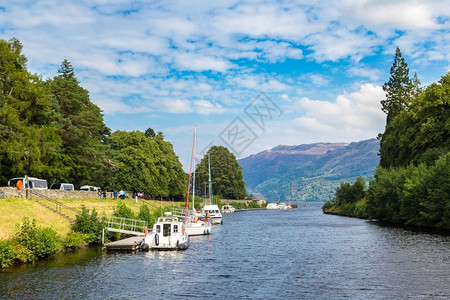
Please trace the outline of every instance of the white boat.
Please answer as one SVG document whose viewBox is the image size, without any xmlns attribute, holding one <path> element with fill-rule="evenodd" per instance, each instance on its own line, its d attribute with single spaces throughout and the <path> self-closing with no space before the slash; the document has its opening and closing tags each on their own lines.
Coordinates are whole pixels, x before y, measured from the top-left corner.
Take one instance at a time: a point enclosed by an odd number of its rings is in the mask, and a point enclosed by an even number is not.
<svg viewBox="0 0 450 300">
<path fill-rule="evenodd" d="M 285 204 L 287 203 L 278 203 L 272 202 L 267 205 L 266 209 L 277 210 L 277 209 L 280 210 L 288 209 L 293 208 L 287 205 Z"/>
<path fill-rule="evenodd" d="M 220 211 L 218 206 L 213 204 L 206 204 L 208 205 L 203 205 L 202 209 L 203 213 L 203 215 L 205 215 L 209 214 L 211 221 L 212 224 L 223 224 L 222 215 Z"/>
<path fill-rule="evenodd" d="M 221 212 L 224 213 L 233 213 L 235 212 L 235 208 L 231 205 L 226 205 L 222 206 Z"/>
<path fill-rule="evenodd" d="M 277 203 L 272 202 L 268 204 L 266 208 L 266 209 L 273 210 L 278 209 L 278 207 Z"/>
<path fill-rule="evenodd" d="M 181 209 L 174 209 L 174 215 L 178 218 L 180 222 L 183 222 L 186 231 L 189 236 L 202 235 L 207 235 L 211 234 L 212 228 L 210 219 L 202 218 L 200 213 L 194 213 L 188 210 L 188 215 L 185 219 L 185 211 Z"/>
<path fill-rule="evenodd" d="M 196 134 L 196 126 L 194 126 L 194 134 L 192 151 L 190 169 L 187 195 L 186 202 L 186 211 L 178 211 L 177 214 L 182 222 L 183 221 L 186 231 L 189 236 L 200 235 L 209 235 L 211 232 L 211 220 L 204 217 L 202 221 L 201 215 L 197 213 L 194 209 L 195 193 L 195 170 L 193 176 L 193 189 L 192 194 L 193 198 L 192 211 L 188 211 L 190 187 L 190 183 L 192 171 L 192 162 L 194 161 L 194 157 Z M 195 169 L 195 161 L 194 163 L 194 171 Z"/>
<path fill-rule="evenodd" d="M 185 229 L 183 222 L 179 221 L 179 219 L 170 213 L 165 213 L 165 216 L 157 218 L 159 219 L 154 223 L 153 229 L 150 234 L 147 234 L 144 239 L 142 246 L 142 250 L 185 250 L 189 247 L 190 241 L 189 237 Z"/>
<path fill-rule="evenodd" d="M 202 207 L 202 213 L 203 217 L 208 218 L 208 216 L 211 220 L 211 224 L 223 224 L 222 214 L 221 213 L 219 209 L 218 205 L 212 204 L 213 202 L 213 191 L 212 187 L 211 170 L 210 157 L 208 154 L 209 175 L 209 194 L 210 198 L 209 200 L 210 204 L 204 204 Z"/>
<path fill-rule="evenodd" d="M 209 235 L 211 232 L 211 221 L 209 220 L 205 221 L 196 219 L 192 220 L 189 220 L 185 222 L 185 227 L 186 231 L 189 236 L 202 235 Z"/>
</svg>

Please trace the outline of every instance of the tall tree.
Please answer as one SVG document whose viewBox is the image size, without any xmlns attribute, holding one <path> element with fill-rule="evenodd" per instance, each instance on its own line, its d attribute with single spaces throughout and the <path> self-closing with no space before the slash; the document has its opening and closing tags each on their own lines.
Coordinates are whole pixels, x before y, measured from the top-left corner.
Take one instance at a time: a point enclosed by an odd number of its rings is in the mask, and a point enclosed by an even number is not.
<svg viewBox="0 0 450 300">
<path fill-rule="evenodd" d="M 81 87 L 79 82 L 75 75 L 72 65 L 64 59 L 58 72 L 59 75 L 54 78 L 52 84 L 52 93 L 59 105 L 61 117 L 61 121 L 60 125 L 63 144 L 60 160 L 62 165 L 67 171 L 64 179 L 69 180 L 77 185 L 86 184 L 94 184 L 104 187 L 108 184 L 107 175 L 110 170 L 109 160 L 107 160 L 105 139 L 110 133 L 109 129 L 104 123 L 103 116 L 99 107 L 90 101 L 89 92 L 85 89 Z"/>
<path fill-rule="evenodd" d="M 172 145 L 157 136 L 153 139 L 138 131 L 127 132 L 125 131 L 115 131 L 110 137 L 111 145 L 113 152 L 113 159 L 116 163 L 117 168 L 114 172 L 114 187 L 118 189 L 124 189 L 130 192 L 136 191 L 143 192 L 147 195 L 153 196 L 174 197 L 182 199 L 187 188 L 186 177 L 178 158 L 173 151 Z"/>
<path fill-rule="evenodd" d="M 209 168 L 208 163 L 208 156 L 210 157 L 211 163 L 211 175 L 213 183 L 213 193 L 220 195 L 225 198 L 234 199 L 243 199 L 247 196 L 244 183 L 242 169 L 239 165 L 234 155 L 226 148 L 222 146 L 213 146 L 207 152 L 199 164 L 196 169 L 196 174 L 198 177 L 198 183 L 201 188 L 203 184 L 208 182 L 208 172 Z"/>
<path fill-rule="evenodd" d="M 380 166 L 385 167 L 399 165 L 406 159 L 404 156 L 408 156 L 408 149 L 409 151 L 408 141 L 405 141 L 403 129 L 402 127 L 411 122 L 406 116 L 409 107 L 413 98 L 417 96 L 420 92 L 420 83 L 416 75 L 413 82 L 409 77 L 409 70 L 406 62 L 401 53 L 399 48 L 396 48 L 395 58 L 390 70 L 390 79 L 383 85 L 383 89 L 386 93 L 386 98 L 381 101 L 382 109 L 387 115 L 386 124 L 384 133 L 379 135 L 380 143 Z"/>
<path fill-rule="evenodd" d="M 408 107 L 411 99 L 413 85 L 409 77 L 409 69 L 405 60 L 402 56 L 400 49 L 397 46 L 393 64 L 390 70 L 390 77 L 388 82 L 383 85 L 383 89 L 386 93 L 386 99 L 381 101 L 382 109 L 387 115 L 387 124 L 389 124 L 395 116 Z"/>
<path fill-rule="evenodd" d="M 16 38 L 8 41 L 0 40 L 0 180 L 5 184 L 10 177 L 24 176 L 28 168 L 28 174 L 37 177 L 44 177 L 59 170 L 51 166 L 61 142 L 56 125 L 56 111 L 57 106 L 50 96 L 48 81 L 44 82 L 40 76 L 29 73 L 26 67 L 26 57 L 21 53 L 22 45 Z M 28 155 L 24 154 L 27 147 L 30 151 Z"/>
</svg>

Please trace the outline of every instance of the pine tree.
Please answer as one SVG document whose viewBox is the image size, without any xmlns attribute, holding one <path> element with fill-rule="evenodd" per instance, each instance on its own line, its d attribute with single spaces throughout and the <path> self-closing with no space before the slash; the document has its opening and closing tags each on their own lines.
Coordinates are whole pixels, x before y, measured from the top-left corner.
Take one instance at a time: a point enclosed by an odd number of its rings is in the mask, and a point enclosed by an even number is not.
<svg viewBox="0 0 450 300">
<path fill-rule="evenodd" d="M 107 174 L 110 170 L 109 160 L 106 155 L 107 147 L 105 143 L 105 138 L 110 134 L 110 130 L 104 123 L 103 116 L 99 107 L 90 101 L 89 92 L 81 86 L 75 75 L 74 70 L 70 62 L 65 59 L 62 63 L 57 75 L 52 82 L 52 93 L 59 106 L 61 135 L 63 143 L 63 150 L 59 159 L 62 168 L 66 170 L 64 177 L 59 179 L 72 182 L 76 185 L 89 184 L 104 187 L 109 183 Z"/>
<path fill-rule="evenodd" d="M 392 64 L 390 71 L 390 77 L 388 82 L 383 85 L 383 89 L 386 93 L 386 99 L 381 101 L 382 109 L 387 115 L 387 119 L 386 124 L 388 125 L 392 120 L 392 119 L 409 106 L 413 90 L 413 84 L 409 77 L 409 70 L 407 64 L 402 56 L 400 49 L 397 46 L 393 66 Z"/>
</svg>

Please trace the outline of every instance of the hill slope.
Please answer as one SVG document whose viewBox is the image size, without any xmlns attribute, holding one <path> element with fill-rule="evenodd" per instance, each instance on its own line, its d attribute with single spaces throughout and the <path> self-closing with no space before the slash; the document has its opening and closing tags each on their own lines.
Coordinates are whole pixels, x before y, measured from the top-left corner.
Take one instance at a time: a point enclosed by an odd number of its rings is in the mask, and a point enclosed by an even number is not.
<svg viewBox="0 0 450 300">
<path fill-rule="evenodd" d="M 354 181 L 359 175 L 367 179 L 372 175 L 379 161 L 377 153 L 379 149 L 379 140 L 371 139 L 352 143 L 318 143 L 294 146 L 282 145 L 239 160 L 238 161 L 243 170 L 244 178 L 248 192 L 260 192 L 270 201 L 276 201 L 278 196 L 283 201 L 287 201 L 288 197 L 297 201 L 324 201 L 333 197 L 336 187 L 343 181 Z"/>
</svg>

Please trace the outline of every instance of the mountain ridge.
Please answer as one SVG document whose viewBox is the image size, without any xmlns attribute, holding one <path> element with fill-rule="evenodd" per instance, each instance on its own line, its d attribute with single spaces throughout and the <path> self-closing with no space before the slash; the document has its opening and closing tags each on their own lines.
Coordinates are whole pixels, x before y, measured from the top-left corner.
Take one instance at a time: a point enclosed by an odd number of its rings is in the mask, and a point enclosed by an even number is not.
<svg viewBox="0 0 450 300">
<path fill-rule="evenodd" d="M 248 192 L 260 192 L 270 201 L 282 200 L 313 201 L 325 201 L 333 197 L 336 187 L 343 181 L 354 181 L 358 176 L 362 176 L 367 180 L 373 173 L 379 161 L 378 152 L 380 142 L 376 139 L 369 139 L 363 141 L 347 143 L 318 143 L 295 145 L 281 145 L 238 160 L 239 165 L 243 168 L 244 178 Z"/>
</svg>

